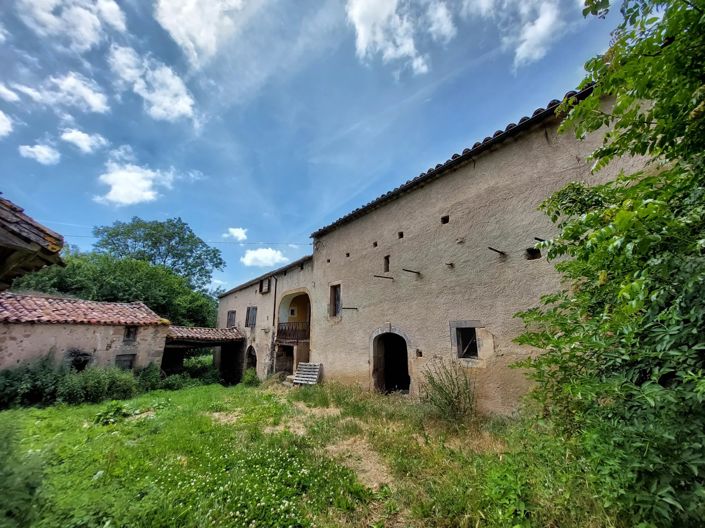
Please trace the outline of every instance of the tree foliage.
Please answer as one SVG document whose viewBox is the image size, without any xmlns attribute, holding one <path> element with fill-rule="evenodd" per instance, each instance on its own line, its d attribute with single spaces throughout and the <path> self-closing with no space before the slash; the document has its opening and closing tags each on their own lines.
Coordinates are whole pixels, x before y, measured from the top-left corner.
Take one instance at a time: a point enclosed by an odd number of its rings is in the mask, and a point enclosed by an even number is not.
<svg viewBox="0 0 705 528">
<path fill-rule="evenodd" d="M 187 279 L 166 267 L 131 258 L 118 258 L 109 254 L 72 252 L 64 255 L 66 267 L 52 266 L 18 279 L 13 283 L 13 290 L 19 291 L 26 290 L 69 295 L 89 300 L 119 302 L 141 301 L 162 317 L 169 319 L 173 324 L 188 326 L 214 326 L 217 309 L 216 300 L 207 293 L 193 290 Z"/>
<path fill-rule="evenodd" d="M 700 526 L 705 515 L 705 177 L 703 154 L 705 147 L 705 2 L 694 0 L 655 1 L 627 0 L 621 3 L 622 19 L 607 53 L 588 62 L 585 84 L 594 83 L 594 93 L 583 102 L 565 101 L 564 110 L 570 110 L 563 129 L 574 129 L 579 137 L 609 127 L 602 145 L 591 155 L 598 169 L 618 158 L 645 155 L 651 160 L 644 170 L 595 187 L 572 183 L 547 200 L 542 207 L 561 230 L 559 236 L 544 244 L 566 280 L 566 290 L 544 297 L 541 307 L 521 314 L 529 329 L 518 341 L 545 349 L 545 353 L 527 363 L 538 385 L 535 393 L 549 416 L 577 438 L 598 470 L 596 477 L 606 507 L 616 507 L 633 526 Z M 603 16 L 611 3 L 606 0 L 587 0 L 585 14 Z"/>
<path fill-rule="evenodd" d="M 98 239 L 94 246 L 96 251 L 120 258 L 127 258 L 145 261 L 154 265 L 167 267 L 187 279 L 193 287 L 201 289 L 207 287 L 211 280 L 213 270 L 222 270 L 225 265 L 220 250 L 211 247 L 195 234 L 187 223 L 179 218 L 173 218 L 162 221 L 147 221 L 134 216 L 130 222 L 115 221 L 112 225 L 95 227 L 93 233 Z"/>
</svg>

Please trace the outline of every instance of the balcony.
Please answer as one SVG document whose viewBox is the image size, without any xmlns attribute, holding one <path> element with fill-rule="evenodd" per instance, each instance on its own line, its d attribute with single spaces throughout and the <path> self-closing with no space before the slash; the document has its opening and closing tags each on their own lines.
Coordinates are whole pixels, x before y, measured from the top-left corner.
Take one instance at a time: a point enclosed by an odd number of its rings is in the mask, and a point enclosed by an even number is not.
<svg viewBox="0 0 705 528">
<path fill-rule="evenodd" d="M 276 341 L 308 341 L 310 333 L 310 324 L 307 320 L 306 322 L 290 322 L 278 323 Z"/>
</svg>

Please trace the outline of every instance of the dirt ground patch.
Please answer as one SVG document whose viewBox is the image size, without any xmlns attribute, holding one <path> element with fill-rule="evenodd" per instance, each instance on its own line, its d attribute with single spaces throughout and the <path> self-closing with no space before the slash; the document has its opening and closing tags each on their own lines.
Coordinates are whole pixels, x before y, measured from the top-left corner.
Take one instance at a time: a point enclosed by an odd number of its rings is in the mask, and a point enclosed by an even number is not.
<svg viewBox="0 0 705 528">
<path fill-rule="evenodd" d="M 303 412 L 308 415 L 318 417 L 339 416 L 341 412 L 340 408 L 334 407 L 307 407 L 304 403 L 296 401 L 298 402 L 294 402 L 294 406 L 299 410 Z"/>
<path fill-rule="evenodd" d="M 364 438 L 358 437 L 351 437 L 326 447 L 325 451 L 343 465 L 354 471 L 357 475 L 361 483 L 373 489 L 378 489 L 384 484 L 388 484 L 392 482 L 392 477 L 389 469 L 387 465 Z"/>
<path fill-rule="evenodd" d="M 237 422 L 240 417 L 241 417 L 241 413 L 237 412 L 211 412 L 209 414 L 214 421 L 225 425 L 229 425 Z"/>
</svg>

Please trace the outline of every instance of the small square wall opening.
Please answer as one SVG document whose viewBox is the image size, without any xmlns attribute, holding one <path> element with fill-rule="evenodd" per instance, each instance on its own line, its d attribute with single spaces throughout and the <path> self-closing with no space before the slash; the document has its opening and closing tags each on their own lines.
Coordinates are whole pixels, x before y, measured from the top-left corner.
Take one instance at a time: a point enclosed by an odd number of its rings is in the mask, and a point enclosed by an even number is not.
<svg viewBox="0 0 705 528">
<path fill-rule="evenodd" d="M 350 257 L 350 253 L 348 252 L 346 252 L 346 257 L 349 258 Z"/>
<path fill-rule="evenodd" d="M 446 215 L 441 217 L 441 223 L 444 224 L 448 224 L 450 219 L 449 215 Z"/>
<path fill-rule="evenodd" d="M 390 256 L 388 255 L 384 257 L 383 271 L 385 272 L 389 272 L 390 270 Z"/>
<path fill-rule="evenodd" d="M 403 231 L 399 231 L 398 234 L 398 238 L 400 239 L 404 238 L 404 233 Z"/>
<path fill-rule="evenodd" d="M 542 255 L 541 256 L 541 252 L 538 248 L 532 247 L 525 249 L 525 259 L 530 260 L 540 259 Z"/>
<path fill-rule="evenodd" d="M 374 241 L 372 245 L 373 247 L 377 247 L 378 246 L 378 242 L 376 241 Z"/>
</svg>

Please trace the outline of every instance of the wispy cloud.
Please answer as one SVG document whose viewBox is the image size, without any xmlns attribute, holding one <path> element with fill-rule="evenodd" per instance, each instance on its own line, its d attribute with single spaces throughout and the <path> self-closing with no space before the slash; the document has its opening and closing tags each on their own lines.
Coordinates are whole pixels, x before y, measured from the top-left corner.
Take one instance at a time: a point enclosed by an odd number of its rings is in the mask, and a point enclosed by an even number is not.
<svg viewBox="0 0 705 528">
<path fill-rule="evenodd" d="M 109 63 L 112 70 L 119 78 L 118 87 L 130 87 L 132 91 L 143 99 L 146 111 L 153 118 L 158 120 L 175 121 L 181 118 L 194 118 L 194 101 L 189 91 L 183 81 L 172 69 L 159 61 L 148 57 L 141 57 L 133 48 L 114 45 L 110 48 Z"/>
<path fill-rule="evenodd" d="M 19 146 L 18 151 L 22 157 L 33 159 L 39 163 L 45 165 L 54 165 L 59 163 L 61 156 L 58 150 L 47 144 L 36 144 L 34 145 L 23 145 Z"/>
<path fill-rule="evenodd" d="M 245 266 L 268 267 L 289 262 L 289 259 L 283 255 L 281 251 L 271 248 L 257 248 L 259 249 L 246 250 L 245 255 L 240 260 Z"/>
<path fill-rule="evenodd" d="M 12 132 L 13 128 L 13 122 L 11 118 L 4 113 L 5 112 L 0 111 L 0 139 L 8 135 Z"/>
<path fill-rule="evenodd" d="M 17 10 L 21 20 L 40 37 L 48 37 L 76 52 L 82 53 L 91 49 L 103 41 L 108 27 L 121 33 L 126 30 L 125 15 L 114 0 L 19 0 Z"/>
<path fill-rule="evenodd" d="M 12 85 L 15 90 L 27 96 L 35 102 L 49 106 L 64 106 L 75 107 L 87 112 L 104 113 L 109 111 L 108 99 L 96 82 L 76 72 L 70 72 L 62 76 L 51 77 L 43 83 L 38 88 L 16 83 Z"/>
<path fill-rule="evenodd" d="M 74 128 L 64 129 L 60 137 L 64 141 L 70 143 L 77 147 L 82 153 L 91 153 L 98 149 L 107 145 L 108 141 L 100 134 L 89 134 Z"/>
<path fill-rule="evenodd" d="M 14 91 L 10 90 L 7 86 L 0 82 L 0 98 L 8 102 L 16 102 L 20 100 L 20 97 Z"/>
</svg>

